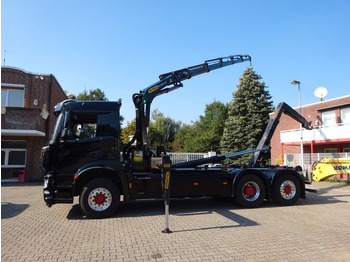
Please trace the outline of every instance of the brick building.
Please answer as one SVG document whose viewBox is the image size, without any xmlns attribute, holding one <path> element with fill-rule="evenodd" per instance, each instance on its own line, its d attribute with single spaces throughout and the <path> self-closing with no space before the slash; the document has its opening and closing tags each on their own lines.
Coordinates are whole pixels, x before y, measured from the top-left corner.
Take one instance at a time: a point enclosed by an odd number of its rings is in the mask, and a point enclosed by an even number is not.
<svg viewBox="0 0 350 262">
<path fill-rule="evenodd" d="M 302 133 L 303 139 L 304 161 L 304 169 L 310 171 L 312 165 L 315 161 L 320 160 L 317 155 L 330 154 L 335 157 L 341 156 L 345 153 L 350 152 L 350 95 L 308 105 L 302 106 L 302 116 L 312 122 L 313 130 L 307 130 L 303 129 Z M 300 145 L 301 138 L 300 133 L 300 124 L 292 119 L 287 115 L 283 115 L 271 141 L 271 164 L 300 164 L 299 160 L 301 150 Z M 299 106 L 295 110 L 299 113 Z M 296 160 L 294 156 L 299 156 Z M 274 117 L 272 113 L 270 117 Z"/>
<path fill-rule="evenodd" d="M 59 102 L 67 98 L 56 78 L 51 74 L 36 74 L 16 68 L 6 66 L 1 68 L 1 152 L 2 156 L 1 163 L 1 177 L 2 181 L 18 181 L 18 173 L 22 179 L 24 174 L 25 181 L 37 181 L 42 179 L 44 173 L 41 164 L 40 153 L 42 147 L 46 144 L 53 129 L 55 118 L 53 111 L 54 106 Z"/>
</svg>

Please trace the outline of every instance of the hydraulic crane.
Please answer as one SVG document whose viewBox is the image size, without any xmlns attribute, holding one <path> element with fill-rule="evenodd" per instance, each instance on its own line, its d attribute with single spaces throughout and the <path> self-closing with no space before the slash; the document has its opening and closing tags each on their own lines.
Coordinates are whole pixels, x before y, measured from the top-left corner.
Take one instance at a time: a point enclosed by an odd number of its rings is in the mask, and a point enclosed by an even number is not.
<svg viewBox="0 0 350 262">
<path fill-rule="evenodd" d="M 231 65 L 247 61 L 251 61 L 251 57 L 248 55 L 236 55 L 232 56 L 224 57 L 208 60 L 201 64 L 166 73 L 160 75 L 158 81 L 137 93 L 133 94 L 132 99 L 135 106 L 136 116 L 136 132 L 132 139 L 125 147 L 123 151 L 123 159 L 125 160 L 129 159 L 131 150 L 133 149 L 132 145 L 136 140 L 136 145 L 135 149 L 147 151 L 149 146 L 148 129 L 150 120 L 151 106 L 152 102 L 155 97 L 175 90 L 183 86 L 182 81 L 186 80 L 198 75 L 202 74 Z"/>
</svg>

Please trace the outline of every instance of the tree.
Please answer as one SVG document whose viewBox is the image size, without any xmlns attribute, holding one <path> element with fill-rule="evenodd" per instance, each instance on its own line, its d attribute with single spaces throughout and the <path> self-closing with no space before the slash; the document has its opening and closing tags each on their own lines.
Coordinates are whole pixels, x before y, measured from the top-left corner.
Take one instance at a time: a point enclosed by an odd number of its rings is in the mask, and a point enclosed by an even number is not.
<svg viewBox="0 0 350 262">
<path fill-rule="evenodd" d="M 201 146 L 198 148 L 199 152 L 206 152 L 210 150 L 220 153 L 220 142 L 223 134 L 224 128 L 224 124 L 227 118 L 228 114 L 228 110 L 226 105 L 220 102 L 214 101 L 213 103 L 206 105 L 205 114 L 204 116 L 200 116 L 199 124 L 198 137 L 199 143 L 196 143 Z"/>
<path fill-rule="evenodd" d="M 89 93 L 85 90 L 81 93 L 78 94 L 77 99 L 82 101 L 86 100 L 85 101 L 91 100 L 92 101 L 108 101 L 108 99 L 105 95 L 103 91 L 100 89 L 98 88 L 94 90 L 89 90 Z"/>
<path fill-rule="evenodd" d="M 197 122 L 192 125 L 183 124 L 178 130 L 176 134 L 175 135 L 173 146 L 173 150 L 176 152 L 195 152 L 196 144 L 194 140 L 198 133 L 197 128 L 198 130 L 197 123 Z"/>
<path fill-rule="evenodd" d="M 254 148 L 256 147 L 266 127 L 269 117 L 269 113 L 273 112 L 273 107 L 270 95 L 264 82 L 259 82 L 262 77 L 254 72 L 253 68 L 249 67 L 244 71 L 239 83 L 237 91 L 233 92 L 234 99 L 228 104 L 228 117 L 225 122 L 225 126 L 221 143 L 222 153 L 229 153 Z M 230 160 L 230 163 L 239 164 L 248 164 L 252 155 L 243 155 L 238 159 Z"/>
<path fill-rule="evenodd" d="M 81 93 L 78 94 L 77 99 L 77 100 L 84 101 L 108 101 L 108 99 L 105 95 L 105 94 L 101 89 L 97 88 L 98 89 L 91 90 L 90 89 L 88 94 L 86 90 L 85 90 Z M 120 117 L 120 125 L 122 125 L 124 118 L 121 114 Z"/>
<path fill-rule="evenodd" d="M 181 125 L 181 122 L 177 122 L 172 119 L 168 117 L 164 117 L 163 113 L 161 113 L 156 109 L 152 112 L 151 121 L 149 127 L 149 134 L 148 134 L 150 142 L 150 147 L 156 148 L 156 146 L 163 145 L 167 151 L 171 151 L 174 140 L 175 135 Z M 127 126 L 121 131 L 121 138 L 123 146 L 124 146 L 129 142 L 131 137 L 135 134 L 136 130 L 136 120 L 134 119 L 131 123 L 127 122 Z"/>
<path fill-rule="evenodd" d="M 130 124 L 128 121 L 126 127 L 122 129 L 121 133 L 121 137 L 122 145 L 124 146 L 130 141 L 130 137 L 134 136 L 134 135 L 136 131 L 136 121 L 134 118 Z"/>
<path fill-rule="evenodd" d="M 175 136 L 174 146 L 178 151 L 189 152 L 207 152 L 211 150 L 215 151 L 220 153 L 220 143 L 224 128 L 224 123 L 227 117 L 227 106 L 220 102 L 215 101 L 212 103 L 206 105 L 205 113 L 204 116 L 200 116 L 200 119 L 191 125 L 184 125 L 180 128 Z"/>
<path fill-rule="evenodd" d="M 154 120 L 150 123 L 149 130 L 150 145 L 151 147 L 155 147 L 161 145 L 163 145 L 166 149 L 168 151 L 172 150 L 172 144 L 174 141 L 176 132 L 177 132 L 181 125 L 180 121 L 177 122 L 172 119 L 168 117 L 164 117 L 163 113 L 159 112 L 156 108 L 152 113 L 152 120 Z"/>
</svg>

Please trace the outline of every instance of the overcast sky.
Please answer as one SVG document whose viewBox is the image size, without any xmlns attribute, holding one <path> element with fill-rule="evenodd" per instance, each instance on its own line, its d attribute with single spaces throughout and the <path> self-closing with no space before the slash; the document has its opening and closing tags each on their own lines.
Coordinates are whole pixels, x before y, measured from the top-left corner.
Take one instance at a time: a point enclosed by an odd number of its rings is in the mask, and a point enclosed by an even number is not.
<svg viewBox="0 0 350 262">
<path fill-rule="evenodd" d="M 349 76 L 350 68 L 350 1 L 330 0 L 261 1 L 257 0 L 244 1 L 226 0 L 178 0 L 111 1 L 31 0 L 1 0 L 1 65 L 11 66 L 35 73 L 54 74 L 64 90 L 77 94 L 87 90 L 99 88 L 104 91 L 109 100 L 123 99 L 121 114 L 130 122 L 135 115 L 131 97 L 135 93 L 147 87 L 158 80 L 159 74 L 202 63 L 206 60 L 226 56 L 240 54 L 249 54 L 252 58 L 252 65 L 256 73 L 261 75 L 268 88 L 275 105 L 283 101 L 294 107 L 298 106 L 298 88 L 289 83 L 294 79 L 301 82 L 302 105 L 313 103 L 320 101 L 314 95 L 314 90 L 318 87 L 327 87 L 328 94 L 325 100 L 343 96 L 350 94 Z M 173 92 L 156 98 L 152 106 L 175 120 L 190 123 L 204 114 L 205 105 L 214 101 L 229 102 L 243 72 L 250 63 L 240 63 L 184 81 L 184 87 Z"/>
</svg>

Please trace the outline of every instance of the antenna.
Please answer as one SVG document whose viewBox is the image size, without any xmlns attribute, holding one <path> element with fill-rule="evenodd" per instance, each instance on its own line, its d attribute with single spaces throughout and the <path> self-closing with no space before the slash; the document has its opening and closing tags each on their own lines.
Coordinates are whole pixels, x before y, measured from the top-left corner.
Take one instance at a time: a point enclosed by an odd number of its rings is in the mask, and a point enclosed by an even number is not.
<svg viewBox="0 0 350 262">
<path fill-rule="evenodd" d="M 324 87 L 319 87 L 315 89 L 314 94 L 316 97 L 320 98 L 320 101 L 323 101 L 323 98 L 327 96 L 328 92 L 326 88 Z"/>
<path fill-rule="evenodd" d="M 5 66 L 6 58 L 6 50 L 5 48 L 4 53 L 3 66 Z"/>
</svg>

